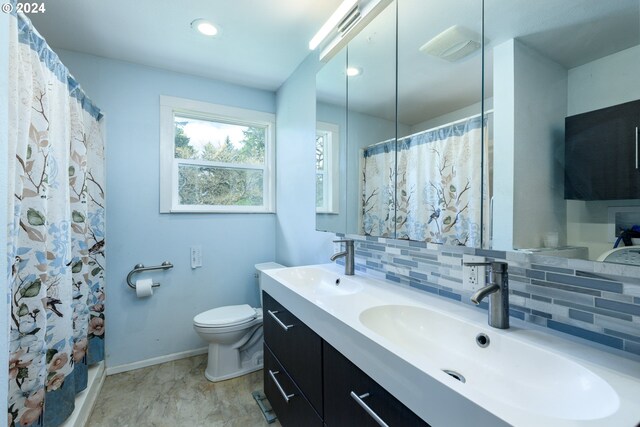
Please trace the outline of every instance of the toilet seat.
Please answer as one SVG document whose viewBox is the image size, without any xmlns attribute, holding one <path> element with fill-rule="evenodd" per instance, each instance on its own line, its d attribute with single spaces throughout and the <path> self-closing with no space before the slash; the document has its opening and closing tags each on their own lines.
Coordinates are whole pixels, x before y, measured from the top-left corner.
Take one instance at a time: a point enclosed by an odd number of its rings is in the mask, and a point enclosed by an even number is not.
<svg viewBox="0 0 640 427">
<path fill-rule="evenodd" d="M 225 306 L 212 309 L 196 315 L 193 320 L 195 326 L 206 328 L 215 328 L 233 326 L 239 325 L 250 322 L 258 317 L 258 311 L 247 304 L 243 304 L 241 305 Z"/>
</svg>

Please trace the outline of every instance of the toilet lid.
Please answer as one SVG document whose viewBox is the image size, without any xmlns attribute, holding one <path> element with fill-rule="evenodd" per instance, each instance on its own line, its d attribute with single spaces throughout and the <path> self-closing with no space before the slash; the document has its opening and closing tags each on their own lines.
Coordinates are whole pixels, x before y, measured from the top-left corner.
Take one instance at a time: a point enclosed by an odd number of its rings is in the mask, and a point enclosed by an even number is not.
<svg viewBox="0 0 640 427">
<path fill-rule="evenodd" d="M 257 317 L 257 313 L 255 309 L 246 304 L 241 305 L 225 306 L 212 309 L 199 314 L 194 317 L 194 323 L 196 326 L 209 327 L 217 327 L 237 325 L 251 320 Z"/>
</svg>

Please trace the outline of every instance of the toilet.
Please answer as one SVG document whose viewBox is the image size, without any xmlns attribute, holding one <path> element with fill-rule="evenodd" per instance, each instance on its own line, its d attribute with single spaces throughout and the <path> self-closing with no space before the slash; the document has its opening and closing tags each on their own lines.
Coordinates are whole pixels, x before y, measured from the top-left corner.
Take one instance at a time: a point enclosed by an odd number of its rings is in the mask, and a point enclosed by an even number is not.
<svg viewBox="0 0 640 427">
<path fill-rule="evenodd" d="M 263 327 L 262 307 L 254 308 L 247 304 L 218 307 L 201 313 L 195 316 L 193 320 L 194 328 L 198 335 L 208 343 L 208 361 L 204 376 L 211 381 L 220 381 L 240 376 L 261 369 L 263 365 Z M 262 274 L 266 270 L 285 267 L 277 263 L 269 262 L 254 265 L 257 271 L 257 281 L 262 305 L 262 294 L 261 290 Z"/>
</svg>

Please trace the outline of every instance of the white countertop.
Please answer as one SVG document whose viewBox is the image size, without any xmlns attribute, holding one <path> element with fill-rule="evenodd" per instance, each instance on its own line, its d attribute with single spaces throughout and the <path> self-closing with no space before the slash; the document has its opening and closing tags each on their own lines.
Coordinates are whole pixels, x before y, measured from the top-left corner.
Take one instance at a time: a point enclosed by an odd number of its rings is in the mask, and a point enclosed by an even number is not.
<svg viewBox="0 0 640 427">
<path fill-rule="evenodd" d="M 339 295 L 329 295 L 309 287 L 299 286 L 288 282 L 280 272 L 286 269 L 267 270 L 262 281 L 263 290 L 275 298 L 296 316 L 418 415 L 433 426 L 498 426 L 502 425 L 531 426 L 634 426 L 640 421 L 640 362 L 633 356 L 626 357 L 603 350 L 579 339 L 563 338 L 558 333 L 511 318 L 512 327 L 506 331 L 488 327 L 486 311 L 376 279 L 358 272 L 353 276 L 344 276 L 342 267 L 331 264 L 315 266 L 344 281 L 359 286 L 359 292 Z M 385 305 L 414 306 L 444 314 L 486 334 L 496 343 L 523 343 L 541 350 L 559 360 L 568 360 L 576 363 L 608 384 L 612 390 L 610 395 L 618 397 L 614 404 L 610 399 L 605 417 L 593 419 L 568 419 L 562 416 L 545 415 L 531 407 L 513 404 L 486 391 L 460 382 L 446 375 L 425 349 L 397 344 L 363 325 L 360 315 L 365 310 Z M 558 391 L 541 389 L 540 394 Z M 536 367 L 541 373 L 548 367 Z M 487 371 L 501 367 L 490 366 Z M 581 405 L 577 400 L 570 405 Z"/>
</svg>

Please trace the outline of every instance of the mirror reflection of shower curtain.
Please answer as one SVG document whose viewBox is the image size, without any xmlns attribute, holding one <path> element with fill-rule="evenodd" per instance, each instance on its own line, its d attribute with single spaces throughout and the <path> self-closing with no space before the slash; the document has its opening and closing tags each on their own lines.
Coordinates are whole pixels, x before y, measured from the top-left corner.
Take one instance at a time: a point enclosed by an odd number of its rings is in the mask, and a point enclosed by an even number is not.
<svg viewBox="0 0 640 427">
<path fill-rule="evenodd" d="M 395 139 L 391 139 L 365 148 L 362 152 L 360 168 L 361 182 L 360 221 L 361 233 L 368 236 L 395 238 L 395 152 L 396 148 Z"/>
<path fill-rule="evenodd" d="M 88 366 L 104 359 L 104 278 L 105 258 L 104 127 L 103 115 L 84 94 L 69 72 L 23 14 L 10 17 L 9 66 L 9 195 L 8 253 L 10 258 L 8 276 L 10 324 L 8 424 L 26 426 L 58 426 L 74 411 L 75 396 L 87 386 Z"/>
<path fill-rule="evenodd" d="M 397 146 L 397 182 L 395 206 L 392 195 L 389 203 L 388 194 L 384 193 L 383 206 L 379 206 L 381 189 L 388 183 L 393 186 L 396 176 L 387 172 L 389 164 L 393 165 L 396 155 L 393 149 L 379 149 L 386 143 L 373 145 L 364 150 L 363 187 L 363 201 L 367 200 L 369 210 L 363 209 L 363 232 L 367 235 L 376 235 L 372 231 L 395 229 L 396 238 L 444 244 L 481 247 L 482 211 L 486 220 L 488 212 L 488 192 L 482 188 L 488 184 L 488 168 L 482 169 L 482 132 L 487 140 L 488 134 L 486 123 L 482 127 L 482 118 L 478 116 L 399 139 Z M 488 144 L 484 145 L 484 159 L 488 158 Z M 374 175 L 384 168 L 383 176 Z M 369 201 L 364 197 L 373 195 Z M 396 207 L 395 212 L 391 212 L 391 207 Z M 483 193 L 486 200 L 482 203 Z"/>
</svg>

